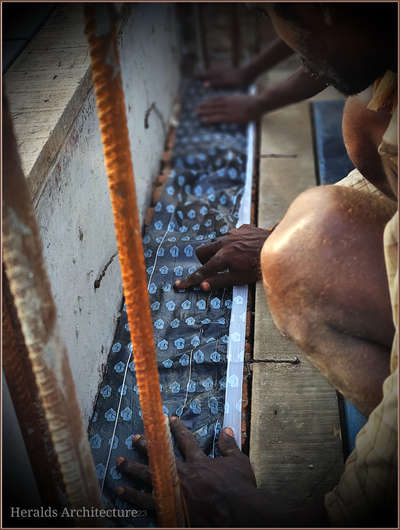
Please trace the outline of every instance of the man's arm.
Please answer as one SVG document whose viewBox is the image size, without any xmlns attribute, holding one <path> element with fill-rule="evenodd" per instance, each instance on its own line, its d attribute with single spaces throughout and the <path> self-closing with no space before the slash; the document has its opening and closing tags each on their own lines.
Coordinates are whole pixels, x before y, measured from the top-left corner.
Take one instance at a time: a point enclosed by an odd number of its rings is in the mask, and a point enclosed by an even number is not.
<svg viewBox="0 0 400 530">
<path fill-rule="evenodd" d="M 293 50 L 284 42 L 280 39 L 277 39 L 261 52 L 247 64 L 239 68 L 231 68 L 223 70 L 219 69 L 212 70 L 198 76 L 198 78 L 204 80 L 205 86 L 234 88 L 250 84 L 260 75 L 291 55 L 293 54 Z"/>
<path fill-rule="evenodd" d="M 266 48 L 246 65 L 242 67 L 243 74 L 247 84 L 252 82 L 263 73 L 266 72 L 294 53 L 293 51 L 285 42 L 278 38 L 274 41 Z"/>
<path fill-rule="evenodd" d="M 243 123 L 259 119 L 264 113 L 269 112 L 290 104 L 298 102 L 313 96 L 325 89 L 327 85 L 321 79 L 312 77 L 300 66 L 294 74 L 287 79 L 271 87 L 268 87 L 257 95 L 237 94 L 230 96 L 221 96 L 209 99 L 201 103 L 197 108 L 197 113 L 203 122 L 208 123 L 230 122 Z"/>
<path fill-rule="evenodd" d="M 287 79 L 271 87 L 265 88 L 259 95 L 261 113 L 269 112 L 290 104 L 296 103 L 314 96 L 326 88 L 327 84 L 319 78 L 311 77 L 309 73 L 301 66 Z"/>
</svg>

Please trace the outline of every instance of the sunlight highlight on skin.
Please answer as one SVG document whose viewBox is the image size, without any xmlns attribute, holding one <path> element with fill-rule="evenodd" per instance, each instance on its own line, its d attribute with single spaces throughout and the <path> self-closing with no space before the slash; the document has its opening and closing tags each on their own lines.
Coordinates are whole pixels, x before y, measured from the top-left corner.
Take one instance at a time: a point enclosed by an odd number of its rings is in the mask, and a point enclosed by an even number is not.
<svg viewBox="0 0 400 530">
<path fill-rule="evenodd" d="M 268 245 L 270 245 L 274 252 L 278 252 L 288 244 L 293 236 L 297 233 L 296 232 L 302 231 L 309 222 L 308 216 L 303 216 L 300 220 L 290 226 L 289 228 L 285 229 L 283 234 L 280 233 L 279 224 L 276 229 L 276 233 L 279 233 L 279 237 L 274 237 L 274 233 L 267 239 Z"/>
</svg>

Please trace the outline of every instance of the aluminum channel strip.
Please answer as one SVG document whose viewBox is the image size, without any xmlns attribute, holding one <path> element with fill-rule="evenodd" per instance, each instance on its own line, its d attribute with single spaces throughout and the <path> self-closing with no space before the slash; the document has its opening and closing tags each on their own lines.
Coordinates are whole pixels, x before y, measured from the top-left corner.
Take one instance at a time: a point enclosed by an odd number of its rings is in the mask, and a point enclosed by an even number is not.
<svg viewBox="0 0 400 530">
<path fill-rule="evenodd" d="M 244 286 L 234 286 L 232 296 L 232 305 L 229 332 L 229 339 L 227 356 L 228 362 L 226 380 L 225 405 L 223 427 L 230 427 L 233 431 L 237 445 L 241 448 L 241 431 L 242 397 L 243 372 L 248 292 L 248 285 Z M 251 205 L 252 178 L 254 162 L 254 152 L 255 124 L 253 122 L 248 125 L 247 132 L 248 139 L 247 148 L 246 180 L 237 223 L 237 227 L 250 222 Z M 250 94 L 255 94 L 255 87 L 250 87 Z"/>
</svg>

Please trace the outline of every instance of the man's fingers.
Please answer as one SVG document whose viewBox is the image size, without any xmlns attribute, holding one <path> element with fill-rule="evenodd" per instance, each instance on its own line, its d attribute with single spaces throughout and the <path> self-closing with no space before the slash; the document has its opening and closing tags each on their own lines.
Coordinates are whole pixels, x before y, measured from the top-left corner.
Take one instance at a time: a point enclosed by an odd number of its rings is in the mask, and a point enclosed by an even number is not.
<svg viewBox="0 0 400 530">
<path fill-rule="evenodd" d="M 155 504 L 152 495 L 148 493 L 141 492 L 135 489 L 123 486 L 123 487 L 118 488 L 117 492 L 119 497 L 127 501 L 135 506 L 151 511 L 155 510 Z"/>
<path fill-rule="evenodd" d="M 205 264 L 196 271 L 185 279 L 176 281 L 173 287 L 180 289 L 185 289 L 199 284 L 210 277 L 221 271 L 224 271 L 227 267 L 227 263 L 224 256 L 220 251 Z"/>
<path fill-rule="evenodd" d="M 219 448 L 222 455 L 226 457 L 231 456 L 240 455 L 242 454 L 235 441 L 233 432 L 231 428 L 226 428 L 221 431 L 218 442 Z"/>
<path fill-rule="evenodd" d="M 215 111 L 223 109 L 226 105 L 222 102 L 217 102 L 207 101 L 197 106 L 196 111 L 198 115 L 208 114 Z"/>
<path fill-rule="evenodd" d="M 135 435 L 132 441 L 132 446 L 142 454 L 146 456 L 147 454 L 147 450 L 146 441 L 144 435 Z"/>
<path fill-rule="evenodd" d="M 171 432 L 172 432 L 180 450 L 182 453 L 186 461 L 192 462 L 201 459 L 207 459 L 207 457 L 198 444 L 194 436 L 187 428 L 182 421 L 176 418 L 171 418 L 170 423 Z"/>
<path fill-rule="evenodd" d="M 199 268 L 197 271 L 190 275 L 186 278 L 182 280 L 177 280 L 174 284 L 174 288 L 177 289 L 186 289 L 190 287 L 195 286 L 199 284 L 203 281 L 204 278 L 202 272 L 202 268 Z"/>
<path fill-rule="evenodd" d="M 201 121 L 204 123 L 212 124 L 213 123 L 224 123 L 234 121 L 230 115 L 225 113 L 218 113 L 203 117 L 202 116 Z"/>
<path fill-rule="evenodd" d="M 204 119 L 212 116 L 216 114 L 223 114 L 227 112 L 227 110 L 225 105 L 214 105 L 214 106 L 201 109 L 196 112 L 200 119 Z"/>
<path fill-rule="evenodd" d="M 135 461 L 126 460 L 125 458 L 120 458 L 117 464 L 118 470 L 132 477 L 139 479 L 147 484 L 151 484 L 152 483 L 150 470 L 149 470 L 148 466 Z"/>
<path fill-rule="evenodd" d="M 211 243 L 205 244 L 197 247 L 196 252 L 197 257 L 202 264 L 204 264 L 221 249 L 224 238 L 219 238 Z"/>
<path fill-rule="evenodd" d="M 196 109 L 197 113 L 206 111 L 213 108 L 218 107 L 220 107 L 224 105 L 227 99 L 226 97 L 222 96 L 218 96 L 216 97 L 204 100 L 198 104 L 197 108 Z"/>
<path fill-rule="evenodd" d="M 241 284 L 242 280 L 236 273 L 225 272 L 223 273 L 208 277 L 207 279 L 203 281 L 201 286 L 205 291 L 211 290 L 215 290 Z M 209 287 L 203 286 L 203 283 L 207 283 Z"/>
</svg>

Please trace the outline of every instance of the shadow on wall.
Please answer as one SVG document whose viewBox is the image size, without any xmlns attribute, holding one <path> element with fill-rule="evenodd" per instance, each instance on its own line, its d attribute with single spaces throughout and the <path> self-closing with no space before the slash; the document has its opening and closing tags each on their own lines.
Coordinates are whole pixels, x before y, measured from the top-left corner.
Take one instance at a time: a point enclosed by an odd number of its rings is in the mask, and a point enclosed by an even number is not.
<svg viewBox="0 0 400 530">
<path fill-rule="evenodd" d="M 3 72 L 4 74 L 7 70 L 29 42 L 39 30 L 47 20 L 57 4 L 51 3 L 4 3 L 2 10 L 2 32 L 3 38 L 2 42 L 3 48 Z"/>
</svg>

